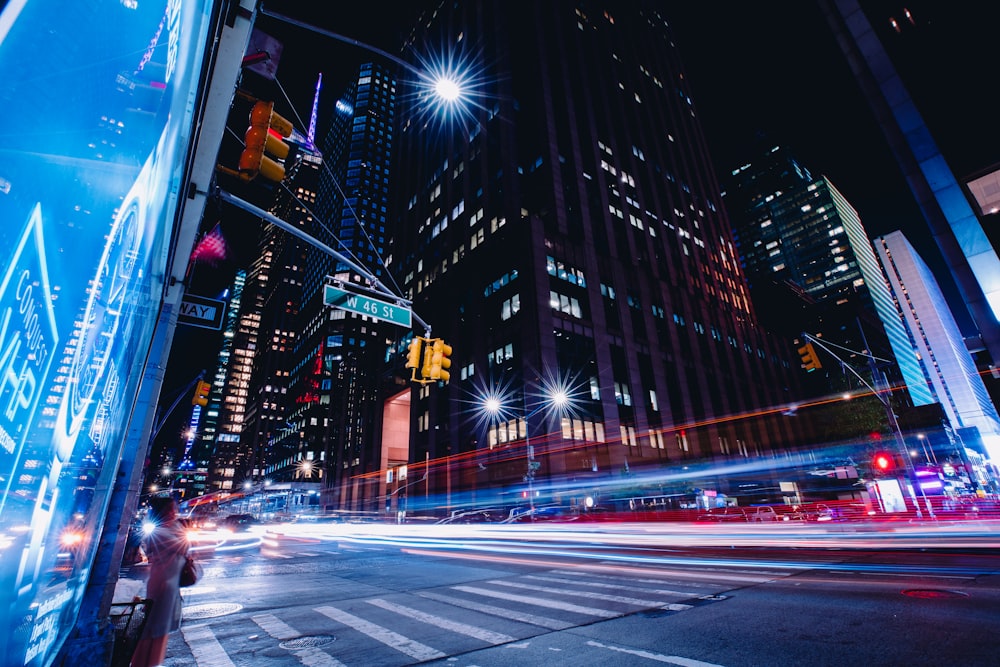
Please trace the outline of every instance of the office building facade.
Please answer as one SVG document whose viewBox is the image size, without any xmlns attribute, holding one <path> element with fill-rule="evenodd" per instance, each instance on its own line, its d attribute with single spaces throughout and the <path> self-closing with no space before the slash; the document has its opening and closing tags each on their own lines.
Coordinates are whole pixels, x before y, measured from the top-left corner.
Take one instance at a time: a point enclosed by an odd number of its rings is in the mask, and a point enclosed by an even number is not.
<svg viewBox="0 0 1000 667">
<path fill-rule="evenodd" d="M 746 459 L 801 443 L 790 420 L 756 416 L 762 407 L 786 404 L 794 392 L 793 352 L 764 333 L 757 324 L 690 90 L 666 15 L 652 4 L 458 2 L 426 15 L 411 43 L 455 44 L 480 78 L 469 113 L 450 126 L 438 126 L 418 108 L 403 107 L 395 187 L 400 205 L 393 268 L 432 333 L 453 346 L 450 383 L 411 386 L 410 465 L 431 461 L 415 489 L 430 503 L 450 507 L 460 500 L 503 500 L 532 494 L 574 503 L 602 480 L 699 460 Z M 552 396 L 567 390 L 570 403 L 557 406 Z M 394 349 L 405 353 L 405 338 Z"/>
<path fill-rule="evenodd" d="M 737 246 L 754 291 L 765 300 L 783 285 L 794 284 L 826 313 L 842 312 L 825 318 L 826 330 L 810 330 L 808 334 L 825 336 L 839 348 L 823 352 L 824 356 L 836 354 L 840 360 L 847 361 L 852 350 L 881 358 L 890 354 L 899 370 L 889 376 L 903 378 L 911 404 L 922 405 L 934 402 L 913 346 L 905 332 L 883 280 L 879 265 L 858 213 L 826 177 L 814 177 L 780 146 L 767 149 L 762 156 L 734 170 L 725 178 L 727 207 L 733 217 Z M 877 315 L 878 329 L 862 329 L 865 312 Z M 799 322 L 802 327 L 817 326 L 816 318 L 806 317 Z M 865 373 L 871 366 L 863 355 L 855 356 Z M 868 374 L 873 386 L 880 381 Z M 774 319 L 787 319 L 787 313 L 778 315 Z"/>
</svg>

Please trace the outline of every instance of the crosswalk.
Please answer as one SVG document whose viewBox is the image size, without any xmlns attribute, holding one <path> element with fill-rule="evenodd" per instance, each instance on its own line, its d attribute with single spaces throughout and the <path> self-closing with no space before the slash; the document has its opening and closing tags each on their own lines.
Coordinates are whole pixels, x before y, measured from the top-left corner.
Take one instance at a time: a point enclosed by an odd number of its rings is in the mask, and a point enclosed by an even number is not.
<svg viewBox="0 0 1000 667">
<path fill-rule="evenodd" d="M 654 609 L 659 615 L 683 612 L 696 606 L 726 599 L 720 592 L 747 585 L 749 579 L 762 583 L 782 576 L 778 573 L 734 573 L 728 581 L 718 572 L 704 580 L 615 573 L 611 567 L 609 573 L 555 569 L 480 580 L 403 593 L 379 594 L 370 597 L 291 607 L 268 613 L 247 612 L 203 620 L 193 619 L 182 624 L 183 647 L 178 641 L 170 644 L 167 666 L 228 667 L 255 663 L 264 654 L 269 665 L 307 665 L 311 667 L 351 667 L 357 665 L 402 665 L 439 659 L 492 646 L 513 645 L 550 632 Z M 627 650 L 596 644 L 590 650 Z"/>
</svg>

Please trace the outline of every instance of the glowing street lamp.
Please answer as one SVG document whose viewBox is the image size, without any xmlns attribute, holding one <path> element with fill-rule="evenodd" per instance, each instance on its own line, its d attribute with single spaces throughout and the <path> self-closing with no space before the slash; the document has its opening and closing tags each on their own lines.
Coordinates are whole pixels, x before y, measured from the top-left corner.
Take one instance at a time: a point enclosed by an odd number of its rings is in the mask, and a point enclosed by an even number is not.
<svg viewBox="0 0 1000 667">
<path fill-rule="evenodd" d="M 523 479 L 528 484 L 529 516 L 531 521 L 535 520 L 535 513 L 533 480 L 541 465 L 535 458 L 534 448 L 530 440 L 530 419 L 544 409 L 551 414 L 561 415 L 571 405 L 571 395 L 568 389 L 560 383 L 546 381 L 542 383 L 540 399 L 531 411 L 527 410 L 527 400 L 525 396 L 523 405 L 524 439 L 526 451 L 526 473 Z M 507 401 L 511 394 L 501 390 L 490 390 L 482 399 L 480 409 L 489 421 L 493 424 L 513 414 Z"/>
</svg>

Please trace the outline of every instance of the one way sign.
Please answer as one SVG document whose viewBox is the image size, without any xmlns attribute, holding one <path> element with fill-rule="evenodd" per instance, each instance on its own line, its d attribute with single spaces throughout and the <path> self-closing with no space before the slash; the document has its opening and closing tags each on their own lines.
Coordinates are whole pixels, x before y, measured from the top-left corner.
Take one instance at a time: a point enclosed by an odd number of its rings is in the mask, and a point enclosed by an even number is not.
<svg viewBox="0 0 1000 667">
<path fill-rule="evenodd" d="M 221 328 L 226 305 L 225 301 L 188 294 L 183 297 L 180 307 L 178 323 L 217 330 Z"/>
</svg>

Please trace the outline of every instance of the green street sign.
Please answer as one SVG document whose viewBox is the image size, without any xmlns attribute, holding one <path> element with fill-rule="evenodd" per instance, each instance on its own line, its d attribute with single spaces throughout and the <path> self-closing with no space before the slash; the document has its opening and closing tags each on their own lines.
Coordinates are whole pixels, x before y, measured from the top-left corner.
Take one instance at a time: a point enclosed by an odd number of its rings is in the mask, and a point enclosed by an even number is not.
<svg viewBox="0 0 1000 667">
<path fill-rule="evenodd" d="M 412 326 L 412 313 L 410 309 L 331 286 L 324 285 L 324 305 L 325 305 L 360 314 L 408 328 Z"/>
</svg>

